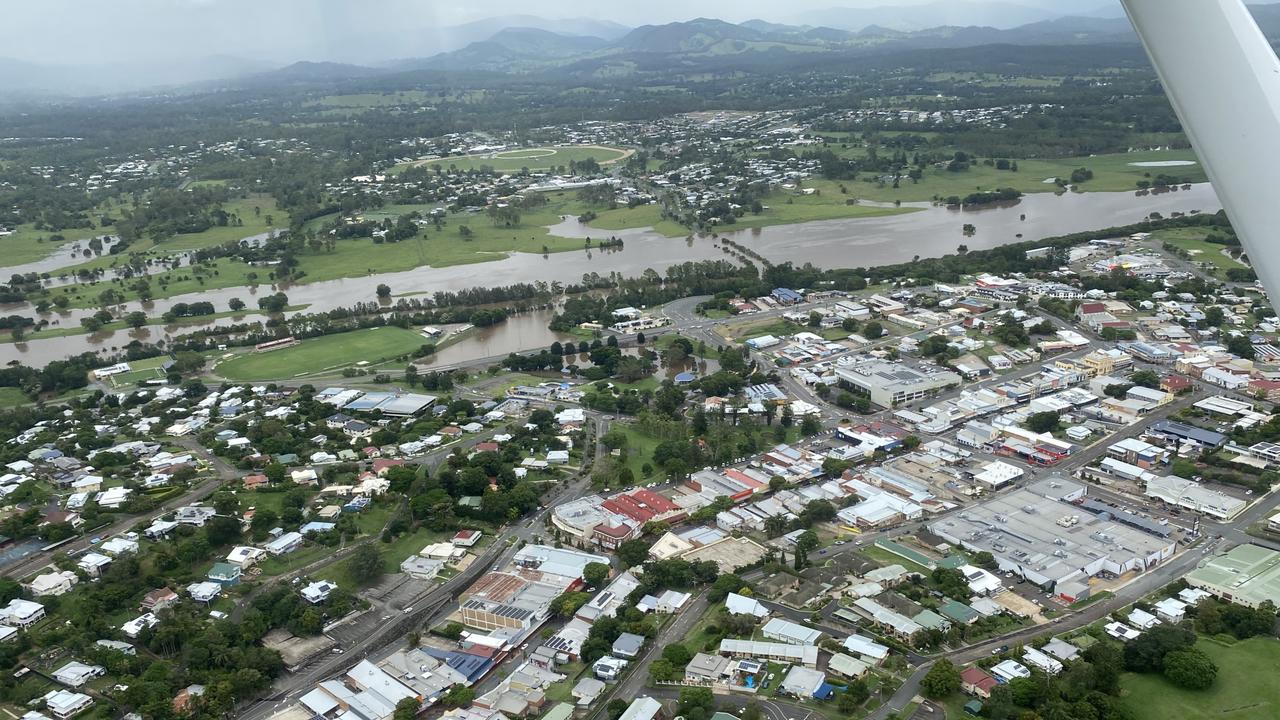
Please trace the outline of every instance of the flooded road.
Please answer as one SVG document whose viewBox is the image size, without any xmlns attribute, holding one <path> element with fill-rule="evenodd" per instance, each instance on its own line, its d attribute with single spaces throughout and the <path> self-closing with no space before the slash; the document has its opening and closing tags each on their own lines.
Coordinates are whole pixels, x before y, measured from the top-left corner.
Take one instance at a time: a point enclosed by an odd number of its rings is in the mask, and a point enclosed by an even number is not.
<svg viewBox="0 0 1280 720">
<path fill-rule="evenodd" d="M 931 206 L 904 215 L 832 220 L 727 232 L 723 235 L 775 262 L 809 263 L 828 268 L 883 265 L 954 253 L 962 243 L 972 250 L 1137 222 L 1154 212 L 1216 212 L 1221 206 L 1209 183 L 1201 183 L 1184 190 L 1140 197 L 1131 192 L 1101 193 L 1031 194 L 1008 206 L 968 210 Z M 154 301 L 144 307 L 137 301 L 127 302 L 127 310 L 142 309 L 154 317 L 180 302 L 210 301 L 221 311 L 234 296 L 253 306 L 257 297 L 283 290 L 293 305 L 310 305 L 305 312 L 321 312 L 373 299 L 375 286 L 384 282 L 398 295 L 542 281 L 576 283 L 586 274 L 637 276 L 650 268 L 661 273 L 674 264 L 691 261 L 729 258 L 717 237 L 667 238 L 648 230 L 602 231 L 569 219 L 551 228 L 556 234 L 568 237 L 622 237 L 624 247 L 539 255 L 519 252 L 493 262 L 438 268 L 425 266 L 406 271 L 288 286 L 261 285 L 208 291 Z M 440 352 L 436 363 L 446 364 L 547 345 L 561 337 L 536 324 L 531 313 L 483 331 Z M 136 337 L 151 342 L 166 335 L 164 328 L 153 326 L 142 330 L 33 340 L 20 344 L 0 343 L 0 362 L 18 361 L 36 366 L 86 350 L 118 348 Z M 79 310 L 59 315 L 59 327 L 76 326 L 91 311 Z M 0 307 L 0 313 L 35 315 L 29 303 Z M 229 318 L 211 321 L 208 325 L 173 328 L 173 334 L 235 321 Z M 971 236 L 961 232 L 964 224 L 975 226 Z"/>
</svg>

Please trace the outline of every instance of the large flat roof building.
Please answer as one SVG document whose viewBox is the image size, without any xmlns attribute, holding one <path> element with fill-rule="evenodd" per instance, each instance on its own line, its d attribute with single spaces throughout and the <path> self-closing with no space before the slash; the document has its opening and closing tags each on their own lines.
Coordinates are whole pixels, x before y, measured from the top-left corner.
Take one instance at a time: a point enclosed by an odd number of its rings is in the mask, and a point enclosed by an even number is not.
<svg viewBox="0 0 1280 720">
<path fill-rule="evenodd" d="M 923 397 L 948 387 L 961 384 L 962 378 L 957 373 L 940 369 L 920 370 L 899 362 L 892 362 L 866 356 L 841 365 L 834 371 L 839 381 L 869 396 L 870 400 L 877 405 L 888 408 L 900 403 Z"/>
<path fill-rule="evenodd" d="M 1243 543 L 1223 555 L 1213 557 L 1184 577 L 1191 587 L 1199 588 L 1227 601 L 1254 608 L 1267 600 L 1280 606 L 1280 553 L 1257 545 Z"/>
<path fill-rule="evenodd" d="M 1247 506 L 1245 501 L 1205 487 L 1198 483 L 1175 476 L 1148 478 L 1145 492 L 1147 496 L 1190 511 L 1202 513 L 1218 520 L 1231 520 Z"/>
<path fill-rule="evenodd" d="M 1102 574 L 1117 576 L 1130 571 L 1143 571 L 1173 556 L 1177 541 L 1116 521 L 1105 515 L 1092 516 L 1071 502 L 1085 499 L 1086 487 L 1055 475 L 1032 485 L 992 498 L 940 519 L 930 525 L 930 530 L 947 541 L 975 552 L 988 551 L 995 557 L 1002 572 L 1014 572 L 1036 584 L 1073 600 L 1081 597 L 1081 586 L 1087 587 L 1088 578 Z"/>
</svg>

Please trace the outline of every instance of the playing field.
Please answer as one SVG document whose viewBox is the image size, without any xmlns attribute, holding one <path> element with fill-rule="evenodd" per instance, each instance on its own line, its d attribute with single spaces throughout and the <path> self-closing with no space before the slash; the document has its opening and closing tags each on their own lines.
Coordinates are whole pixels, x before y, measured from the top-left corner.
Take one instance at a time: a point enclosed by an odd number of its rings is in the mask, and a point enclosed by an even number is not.
<svg viewBox="0 0 1280 720">
<path fill-rule="evenodd" d="M 546 146 L 548 147 L 523 148 L 472 155 L 423 160 L 397 166 L 390 171 L 395 173 L 416 165 L 463 171 L 487 167 L 499 172 L 517 172 L 523 169 L 542 170 L 558 166 L 568 166 L 570 162 L 580 162 L 591 158 L 602 164 L 611 164 L 632 155 L 632 150 L 600 146 Z"/>
<path fill-rule="evenodd" d="M 246 382 L 288 379 L 350 366 L 362 361 L 373 363 L 407 354 L 429 342 L 416 331 L 393 327 L 367 329 L 309 339 L 287 348 L 260 353 L 250 352 L 220 363 L 213 368 L 214 373 L 229 380 Z"/>
<path fill-rule="evenodd" d="M 1152 234 L 1153 239 L 1172 244 L 1189 253 L 1193 261 L 1209 263 L 1223 270 L 1249 267 L 1246 265 L 1222 253 L 1229 246 L 1205 242 L 1203 238 L 1210 232 L 1206 228 L 1171 228 L 1158 231 Z"/>
<path fill-rule="evenodd" d="M 1280 699 L 1275 690 L 1275 679 L 1280 671 L 1280 642 L 1272 638 L 1258 637 L 1229 646 L 1202 639 L 1197 646 L 1211 657 L 1218 667 L 1218 674 L 1212 687 L 1205 691 L 1190 691 L 1177 688 L 1157 674 L 1125 674 L 1121 680 L 1126 703 L 1137 720 L 1207 720 L 1213 718 L 1228 718 L 1232 720 L 1268 720 L 1280 716 Z"/>
</svg>

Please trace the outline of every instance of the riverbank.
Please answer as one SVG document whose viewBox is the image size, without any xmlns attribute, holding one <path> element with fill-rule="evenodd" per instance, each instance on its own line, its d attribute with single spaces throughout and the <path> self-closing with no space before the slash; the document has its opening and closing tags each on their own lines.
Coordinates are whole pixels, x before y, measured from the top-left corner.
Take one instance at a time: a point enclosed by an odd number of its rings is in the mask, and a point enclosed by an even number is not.
<svg viewBox="0 0 1280 720">
<path fill-rule="evenodd" d="M 1028 196 L 1009 206 L 972 210 L 931 206 L 908 214 L 775 226 L 728 233 L 724 236 L 774 262 L 812 263 L 821 268 L 873 267 L 950 254 L 962 243 L 973 250 L 1139 222 L 1153 213 L 1214 212 L 1221 206 L 1208 183 L 1187 190 L 1139 197 L 1132 193 L 1042 194 Z M 208 301 L 221 308 L 234 296 L 253 306 L 261 295 L 285 291 L 291 304 L 308 304 L 310 312 L 324 312 L 375 299 L 376 285 L 387 284 L 394 295 L 417 292 L 457 291 L 479 286 L 494 287 L 535 282 L 579 284 L 584 275 L 639 277 L 649 268 L 661 274 L 674 265 L 689 261 L 731 259 L 718 236 L 669 238 L 659 233 L 644 230 L 616 233 L 625 242 L 620 249 L 579 251 L 550 255 L 515 253 L 477 269 L 473 264 L 441 268 L 419 266 L 409 270 L 304 284 L 206 289 L 195 294 L 156 300 L 143 310 L 155 316 L 178 302 Z M 128 340 L 76 336 L 0 346 L 0 360 L 39 366 L 69 355 L 127 344 Z M 34 314 L 29 305 L 2 309 L 8 314 Z M 62 322 L 75 322 L 90 311 L 78 309 Z M 556 230 L 567 232 L 577 220 L 569 219 Z M 963 224 L 972 224 L 975 232 L 966 236 L 962 231 Z M 495 341 L 492 345 L 505 351 L 511 343 Z M 125 304 L 123 311 L 135 309 L 136 301 Z M 92 294 L 102 292 L 104 282 Z"/>
</svg>

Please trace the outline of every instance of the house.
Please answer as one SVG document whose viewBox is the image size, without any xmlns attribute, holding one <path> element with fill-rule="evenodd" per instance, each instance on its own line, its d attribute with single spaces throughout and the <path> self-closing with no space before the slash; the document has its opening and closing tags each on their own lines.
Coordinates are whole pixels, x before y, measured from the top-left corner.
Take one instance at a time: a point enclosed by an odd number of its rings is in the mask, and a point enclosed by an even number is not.
<svg viewBox="0 0 1280 720">
<path fill-rule="evenodd" d="M 752 615 L 758 618 L 763 618 L 769 614 L 768 609 L 758 601 L 753 598 L 749 598 L 735 593 L 729 593 L 725 600 L 726 611 L 732 615 Z"/>
<path fill-rule="evenodd" d="M 41 574 L 33 579 L 27 586 L 28 590 L 37 597 L 50 596 L 59 596 L 68 592 L 79 580 L 78 576 L 72 571 L 61 571 Z"/>
<path fill-rule="evenodd" d="M 1134 608 L 1127 617 L 1127 622 L 1132 626 L 1140 630 L 1146 630 L 1161 623 L 1159 618 L 1139 608 Z"/>
<path fill-rule="evenodd" d="M 147 612 L 140 616 L 123 624 L 121 630 L 123 634 L 131 639 L 136 639 L 144 630 L 154 626 L 159 623 L 159 618 L 151 612 Z"/>
<path fill-rule="evenodd" d="M 1061 672 L 1063 667 L 1060 661 L 1032 647 L 1028 647 L 1024 649 L 1023 660 L 1029 665 L 1051 675 L 1055 675 Z"/>
<path fill-rule="evenodd" d="M 845 639 L 842 646 L 848 651 L 863 659 L 867 659 L 878 665 L 888 657 L 889 648 L 862 635 L 854 634 Z"/>
<path fill-rule="evenodd" d="M 644 696 L 634 699 L 628 707 L 619 718 L 619 720 L 655 720 L 662 711 L 662 703 L 650 697 Z"/>
<path fill-rule="evenodd" d="M 45 614 L 45 608 L 39 603 L 18 598 L 13 598 L 5 608 L 0 609 L 0 618 L 5 624 L 28 628 L 43 618 Z"/>
<path fill-rule="evenodd" d="M 1174 598 L 1166 598 L 1154 604 L 1154 608 L 1158 617 L 1165 622 L 1176 624 L 1182 621 L 1185 617 L 1186 603 Z"/>
<path fill-rule="evenodd" d="M 795 645 L 816 645 L 826 635 L 821 631 L 780 618 L 772 618 L 762 627 L 762 634 L 765 638 Z"/>
<path fill-rule="evenodd" d="M 826 682 L 825 674 L 817 670 L 796 665 L 789 670 L 779 686 L 779 691 L 801 699 L 812 698 L 822 700 L 829 699 L 834 693 L 834 688 Z"/>
<path fill-rule="evenodd" d="M 203 581 L 188 586 L 187 590 L 192 599 L 197 602 L 208 603 L 215 599 L 221 592 L 223 587 L 219 582 Z"/>
<path fill-rule="evenodd" d="M 92 578 L 99 578 L 112 561 L 111 557 L 93 552 L 88 552 L 77 561 L 77 566 Z"/>
<path fill-rule="evenodd" d="M 317 605 L 326 601 L 333 590 L 338 587 L 333 583 L 325 580 L 321 580 L 312 583 L 301 589 L 301 594 L 304 600 L 313 605 Z"/>
<path fill-rule="evenodd" d="M 451 541 L 454 545 L 462 547 L 472 547 L 480 540 L 483 534 L 482 531 L 474 529 L 459 530 L 453 537 Z"/>
<path fill-rule="evenodd" d="M 136 656 L 137 652 L 133 645 L 122 641 L 106 639 L 100 639 L 95 642 L 95 646 L 116 651 L 128 656 Z"/>
<path fill-rule="evenodd" d="M 273 556 L 278 556 L 291 553 L 300 548 L 303 543 L 304 538 L 301 534 L 295 531 L 291 531 L 283 534 L 279 537 L 267 543 L 264 547 L 265 551 Z"/>
<path fill-rule="evenodd" d="M 72 688 L 78 688 L 95 678 L 105 675 L 105 668 L 94 665 L 89 665 L 75 661 L 71 661 L 53 673 L 52 678 L 62 684 Z"/>
<path fill-rule="evenodd" d="M 618 637 L 613 644 L 611 650 L 612 654 L 619 657 L 630 659 L 636 658 L 639 654 L 644 644 L 645 640 L 643 636 L 631 633 L 623 632 Z"/>
<path fill-rule="evenodd" d="M 685 682 L 695 684 L 709 684 L 721 682 L 731 661 L 727 657 L 699 652 L 692 659 L 685 668 Z"/>
<path fill-rule="evenodd" d="M 178 601 L 179 597 L 176 592 L 166 587 L 153 590 L 147 593 L 143 598 L 141 602 L 141 608 L 148 611 L 155 611 L 164 609 L 169 607 Z"/>
<path fill-rule="evenodd" d="M 139 546 L 137 541 L 123 537 L 116 537 L 107 540 L 99 546 L 99 550 L 109 556 L 116 557 L 125 554 L 132 554 L 137 553 Z"/>
<path fill-rule="evenodd" d="M 178 508 L 174 517 L 174 522 L 198 527 L 202 527 L 211 518 L 216 514 L 216 511 L 210 507 L 196 505 L 194 506 L 186 506 Z"/>
<path fill-rule="evenodd" d="M 1023 665 L 1011 659 L 1002 661 L 990 669 L 992 675 L 1002 684 L 1007 683 L 1016 678 L 1026 678 L 1031 676 L 1030 670 Z"/>
<path fill-rule="evenodd" d="M 43 696 L 46 708 L 58 718 L 62 720 L 69 718 L 85 710 L 93 704 L 93 699 L 86 694 L 59 689 L 48 693 Z"/>
<path fill-rule="evenodd" d="M 1077 647 L 1069 643 L 1058 638 L 1053 638 L 1041 648 L 1041 651 L 1063 662 L 1068 662 L 1077 658 L 1080 652 Z"/>
<path fill-rule="evenodd" d="M 256 565 L 259 560 L 266 555 L 265 551 L 256 547 L 248 546 L 236 546 L 230 551 L 226 557 L 226 562 L 236 565 L 243 569 L 248 569 Z"/>
<path fill-rule="evenodd" d="M 242 573 L 242 569 L 238 566 L 224 562 L 214 563 L 214 565 L 206 576 L 211 580 L 219 584 L 224 587 L 228 587 L 238 585 L 240 581 Z"/>
<path fill-rule="evenodd" d="M 989 698 L 992 690 L 999 684 L 997 680 L 980 667 L 970 666 L 961 671 L 961 688 L 964 693 L 984 699 Z"/>
<path fill-rule="evenodd" d="M 862 677 L 869 671 L 871 664 L 867 662 L 842 653 L 835 653 L 828 662 L 828 672 L 850 679 L 858 679 Z"/>
</svg>

